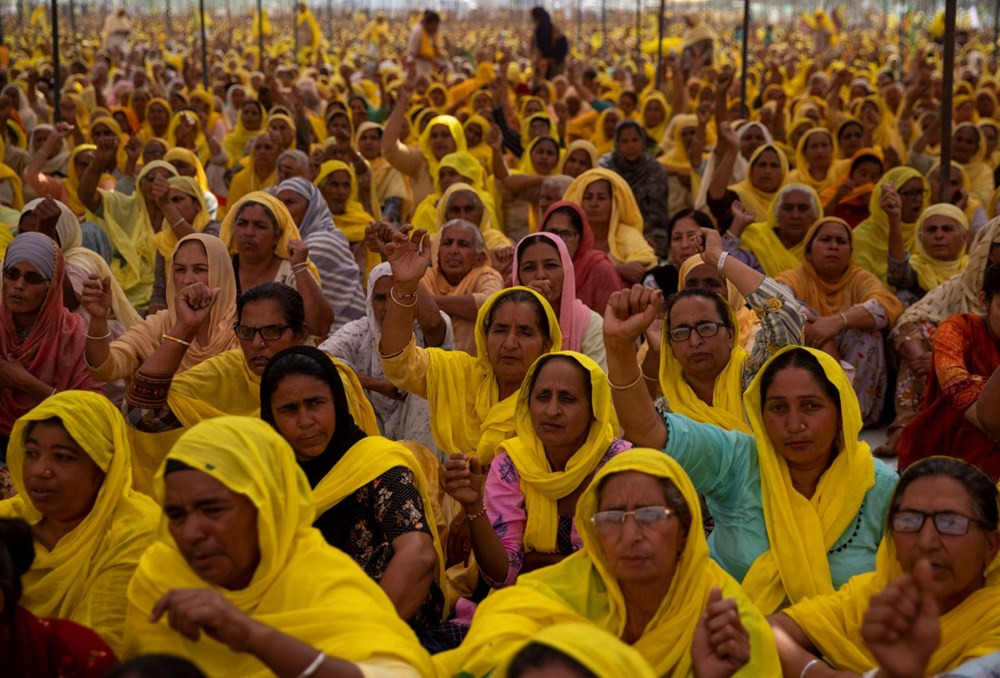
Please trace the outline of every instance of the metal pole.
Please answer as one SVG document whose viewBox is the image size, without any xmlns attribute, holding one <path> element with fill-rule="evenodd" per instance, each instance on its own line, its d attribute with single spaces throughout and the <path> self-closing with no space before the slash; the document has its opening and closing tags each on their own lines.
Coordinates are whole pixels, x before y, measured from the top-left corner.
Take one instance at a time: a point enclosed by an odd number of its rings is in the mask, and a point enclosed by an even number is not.
<svg viewBox="0 0 1000 678">
<path fill-rule="evenodd" d="M 992 49 L 992 57 L 995 62 L 997 59 L 997 43 L 1000 38 L 1000 0 L 997 0 L 994 7 L 994 37 Z"/>
<path fill-rule="evenodd" d="M 607 0 L 601 0 L 601 13 L 602 35 L 602 53 L 606 58 L 608 53 L 607 36 L 607 6 L 606 8 Z"/>
<path fill-rule="evenodd" d="M 665 0 L 660 0 L 659 4 L 658 19 L 658 31 L 657 54 L 655 86 L 656 91 L 661 89 L 663 71 L 663 61 L 662 46 L 664 30 Z"/>
<path fill-rule="evenodd" d="M 744 0 L 744 11 L 742 31 L 742 53 L 741 76 L 741 113 L 742 117 L 748 117 L 749 111 L 746 98 L 747 94 L 748 49 L 750 21 L 750 0 Z"/>
<path fill-rule="evenodd" d="M 902 83 L 905 66 L 905 39 L 904 20 L 908 13 L 908 5 L 905 0 L 900 0 L 898 24 L 898 64 L 896 81 Z"/>
<path fill-rule="evenodd" d="M 53 89 L 54 105 L 54 118 L 56 122 L 61 121 L 60 96 L 61 89 L 59 40 L 58 25 L 58 5 L 57 0 L 51 0 L 52 49 L 53 71 L 54 85 Z"/>
<path fill-rule="evenodd" d="M 258 28 L 258 38 L 259 60 L 259 67 L 262 72 L 264 69 L 264 42 L 263 27 L 262 4 L 262 0 L 257 0 Z"/>
<path fill-rule="evenodd" d="M 583 19 L 582 0 L 577 0 L 577 40 L 578 50 L 582 55 L 583 49 Z M 996 1 L 1000 4 L 1000 0 Z"/>
<path fill-rule="evenodd" d="M 75 43 L 76 35 L 75 11 L 74 6 L 74 0 L 68 0 L 68 7 L 70 26 L 70 32 L 71 42 Z"/>
<path fill-rule="evenodd" d="M 292 21 L 292 25 L 294 45 L 293 59 L 293 63 L 297 63 L 299 48 L 299 39 L 297 15 L 298 13 L 298 2 L 293 2 Z"/>
<path fill-rule="evenodd" d="M 942 72 L 942 101 L 940 106 L 941 124 L 941 136 L 940 155 L 939 202 L 948 202 L 941 199 L 946 187 L 950 186 L 950 178 L 952 151 L 952 119 L 955 42 L 956 0 L 946 0 L 945 17 L 944 50 Z"/>
<path fill-rule="evenodd" d="M 207 52 L 207 41 L 205 19 L 205 9 L 204 0 L 199 0 L 199 12 L 201 40 L 201 52 L 203 72 L 202 80 L 205 90 L 209 92 L 209 76 Z"/>
<path fill-rule="evenodd" d="M 173 36 L 172 29 L 171 11 L 171 7 L 170 0 L 165 0 L 165 21 L 167 33 L 168 38 Z"/>
<path fill-rule="evenodd" d="M 3 25 L 3 19 L 2 4 L 0 4 L 0 45 L 2 45 L 4 40 Z"/>
<path fill-rule="evenodd" d="M 327 0 L 327 7 L 328 39 L 332 45 L 333 39 L 333 0 Z"/>
<path fill-rule="evenodd" d="M 641 59 L 641 28 L 642 6 L 642 0 L 636 0 L 636 54 L 635 59 L 637 68 L 639 68 Z"/>
</svg>

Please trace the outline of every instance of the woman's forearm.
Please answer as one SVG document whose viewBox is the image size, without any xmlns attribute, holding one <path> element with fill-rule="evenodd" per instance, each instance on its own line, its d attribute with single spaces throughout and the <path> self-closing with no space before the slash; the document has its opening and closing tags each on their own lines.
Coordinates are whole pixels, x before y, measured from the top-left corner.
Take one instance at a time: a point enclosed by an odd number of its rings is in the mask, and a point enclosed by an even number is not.
<svg viewBox="0 0 1000 678">
<path fill-rule="evenodd" d="M 108 324 L 106 319 L 91 316 L 85 347 L 85 355 L 88 365 L 95 368 L 102 366 L 108 359 L 110 355 L 110 349 L 111 337 Z"/>
<path fill-rule="evenodd" d="M 394 554 L 387 565 L 379 584 L 392 602 L 401 619 L 408 620 L 416 614 L 427 597 L 430 587 L 433 582 L 437 562 L 437 558 L 430 535 L 422 532 L 409 532 L 398 537 L 391 542 Z"/>
<path fill-rule="evenodd" d="M 303 268 L 295 273 L 296 288 L 302 297 L 306 312 L 306 323 L 312 335 L 324 337 L 327 335 L 334 320 L 334 311 L 322 293 L 320 286 L 308 268 Z"/>
<path fill-rule="evenodd" d="M 474 294 L 466 294 L 455 296 L 447 296 L 441 295 L 435 296 L 435 301 L 439 308 L 453 318 L 470 321 L 475 321 L 478 314 L 478 307 Z"/>
<path fill-rule="evenodd" d="M 416 319 L 424 336 L 426 347 L 440 347 L 446 338 L 447 332 L 447 321 L 442 317 L 441 312 L 434 298 L 421 284 L 417 292 Z"/>
<path fill-rule="evenodd" d="M 419 282 L 401 285 L 394 282 L 390 292 L 390 297 L 387 302 L 386 314 L 383 321 L 381 338 L 378 350 L 382 356 L 393 356 L 400 353 L 409 344 L 412 337 L 412 326 L 416 297 L 409 296 L 418 294 Z"/>
<path fill-rule="evenodd" d="M 636 445 L 658 449 L 666 448 L 668 434 L 666 424 L 657 411 L 650 393 L 643 384 L 645 380 L 637 360 L 634 346 L 609 342 L 605 337 L 609 380 L 613 384 L 612 391 L 613 402 L 625 437 Z"/>
<path fill-rule="evenodd" d="M 503 582 L 507 579 L 509 564 L 508 554 L 492 526 L 481 500 L 474 506 L 464 507 L 467 515 L 476 517 L 469 520 L 469 528 L 473 551 L 477 564 L 492 581 Z"/>
<path fill-rule="evenodd" d="M 247 646 L 252 654 L 279 678 L 295 678 L 303 673 L 319 655 L 316 648 L 263 623 L 254 621 L 255 629 Z M 313 678 L 364 678 L 364 674 L 356 664 L 327 656 L 317 670 L 312 674 Z"/>
</svg>

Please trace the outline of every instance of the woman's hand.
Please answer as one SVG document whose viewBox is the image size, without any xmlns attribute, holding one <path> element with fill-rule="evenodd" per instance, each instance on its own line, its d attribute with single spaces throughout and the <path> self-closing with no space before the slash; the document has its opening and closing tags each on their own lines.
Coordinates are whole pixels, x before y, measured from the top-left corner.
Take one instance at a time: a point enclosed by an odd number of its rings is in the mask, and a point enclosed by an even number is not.
<svg viewBox="0 0 1000 678">
<path fill-rule="evenodd" d="M 397 388 L 392 382 L 385 378 L 372 378 L 365 386 L 366 389 L 380 394 L 395 400 L 401 401 L 405 400 L 407 396 L 407 392 Z"/>
<path fill-rule="evenodd" d="M 111 283 L 111 277 L 100 278 L 97 274 L 91 274 L 83 283 L 81 295 L 81 305 L 94 319 L 106 320 L 112 304 Z"/>
<path fill-rule="evenodd" d="M 604 336 L 606 344 L 633 347 L 637 338 L 646 331 L 654 320 L 659 316 L 663 298 L 662 292 L 634 284 L 632 288 L 615 292 L 610 296 L 604 316 Z"/>
<path fill-rule="evenodd" d="M 899 223 L 901 219 L 902 207 L 901 199 L 894 187 L 891 183 L 886 183 L 882 185 L 882 192 L 879 203 L 881 208 L 889 218 L 890 224 L 895 223 Z"/>
<path fill-rule="evenodd" d="M 431 250 L 430 239 L 425 229 L 414 229 L 412 225 L 405 225 L 399 230 L 390 225 L 380 222 L 368 226 L 371 236 L 381 240 L 384 245 L 387 259 L 390 264 L 396 289 L 405 293 L 415 290 L 418 283 L 431 264 Z"/>
<path fill-rule="evenodd" d="M 0 386 L 4 387 L 17 389 L 25 384 L 25 376 L 31 375 L 19 361 L 9 358 L 0 358 Z"/>
<path fill-rule="evenodd" d="M 755 215 L 741 202 L 737 200 L 731 205 L 732 221 L 728 231 L 736 238 L 740 238 L 746 227 L 755 221 Z"/>
<path fill-rule="evenodd" d="M 818 348 L 823 346 L 835 338 L 843 331 L 847 328 L 843 318 L 839 315 L 821 317 L 807 321 L 804 330 L 804 337 L 807 345 Z"/>
<path fill-rule="evenodd" d="M 170 186 L 167 179 L 161 175 L 156 176 L 150 189 L 150 193 L 159 208 L 163 210 L 168 202 Z"/>
<path fill-rule="evenodd" d="M 933 354 L 932 351 L 928 350 L 922 340 L 911 340 L 903 343 L 900 347 L 899 352 L 904 362 L 911 371 L 917 376 L 924 376 L 929 373 L 931 367 Z"/>
<path fill-rule="evenodd" d="M 551 281 L 544 279 L 537 279 L 527 284 L 527 288 L 534 290 L 547 300 L 551 299 L 551 295 L 553 288 Z"/>
<path fill-rule="evenodd" d="M 503 145 L 503 136 L 501 130 L 496 124 L 492 124 L 486 138 L 486 142 L 495 153 L 502 153 Z"/>
<path fill-rule="evenodd" d="M 307 262 L 308 260 L 309 248 L 301 239 L 293 239 L 288 242 L 288 247 L 290 262 L 293 267 Z"/>
<path fill-rule="evenodd" d="M 749 662 L 751 652 L 749 635 L 741 624 L 738 607 L 735 600 L 723 598 L 720 589 L 713 588 L 704 612 L 700 619 L 696 628 L 691 650 L 694 675 L 698 678 L 728 678 Z"/>
<path fill-rule="evenodd" d="M 109 136 L 97 140 L 96 144 L 97 148 L 92 161 L 91 166 L 103 171 L 115 160 L 119 143 L 119 139 L 114 136 Z"/>
<path fill-rule="evenodd" d="M 137 137 L 133 135 L 126 144 L 125 147 L 127 158 L 130 162 L 135 163 L 138 161 L 142 151 L 143 145 L 141 140 Z"/>
<path fill-rule="evenodd" d="M 634 261 L 632 262 L 617 264 L 615 268 L 624 283 L 627 285 L 640 283 L 644 277 L 648 266 L 650 262 L 642 261 Z"/>
<path fill-rule="evenodd" d="M 718 262 L 724 251 L 721 235 L 715 229 L 701 228 L 701 234 L 703 245 L 700 256 L 705 264 L 710 266 L 714 269 L 718 266 Z"/>
<path fill-rule="evenodd" d="M 210 317 L 211 309 L 219 293 L 220 288 L 210 288 L 203 283 L 198 282 L 187 286 L 177 293 L 175 307 L 178 323 L 191 333 L 196 333 Z"/>
<path fill-rule="evenodd" d="M 243 653 L 249 651 L 251 637 L 257 623 L 238 609 L 218 592 L 211 589 L 173 589 L 166 594 L 155 604 L 149 619 L 153 624 L 166 614 L 171 628 L 192 641 L 198 641 L 202 631 L 211 638 L 226 645 L 234 652 Z"/>
<path fill-rule="evenodd" d="M 441 482 L 444 490 L 447 494 L 460 503 L 467 512 L 476 512 L 481 502 L 484 476 L 478 459 L 462 454 L 452 454 L 444 466 L 444 471 Z"/>
<path fill-rule="evenodd" d="M 511 272 L 513 263 L 514 247 L 501 247 L 490 252 L 491 265 L 496 270 L 504 277 Z"/>
</svg>

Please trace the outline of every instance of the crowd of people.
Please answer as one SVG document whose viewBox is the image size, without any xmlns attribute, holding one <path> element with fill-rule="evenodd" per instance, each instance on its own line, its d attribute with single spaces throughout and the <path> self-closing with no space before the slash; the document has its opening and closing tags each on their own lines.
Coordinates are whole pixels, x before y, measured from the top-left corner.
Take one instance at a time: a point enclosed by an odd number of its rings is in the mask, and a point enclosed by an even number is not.
<svg viewBox="0 0 1000 678">
<path fill-rule="evenodd" d="M 305 3 L 290 16 L 241 17 L 213 35 L 204 73 L 196 41 L 163 33 L 162 18 L 109 13 L 99 39 L 70 40 L 56 74 L 44 9 L 0 47 L 0 675 L 24 677 L 281 676 L 287 678 L 721 676 L 986 676 L 1000 672 L 1000 88 L 996 46 L 959 16 L 954 73 L 944 73 L 942 19 L 919 14 L 899 30 L 874 13 L 849 28 L 843 13 L 809 9 L 785 26 L 760 26 L 744 37 L 735 16 L 710 11 L 671 22 L 665 39 L 644 40 L 620 26 L 576 36 L 541 6 L 503 29 L 488 15 L 344 16 L 324 27 Z M 861 432 L 888 426 L 885 442 L 872 450 Z M 942 178 L 941 143 L 950 137 L 950 168 Z M 748 37 L 751 60 L 743 70 L 738 46 Z"/>
</svg>

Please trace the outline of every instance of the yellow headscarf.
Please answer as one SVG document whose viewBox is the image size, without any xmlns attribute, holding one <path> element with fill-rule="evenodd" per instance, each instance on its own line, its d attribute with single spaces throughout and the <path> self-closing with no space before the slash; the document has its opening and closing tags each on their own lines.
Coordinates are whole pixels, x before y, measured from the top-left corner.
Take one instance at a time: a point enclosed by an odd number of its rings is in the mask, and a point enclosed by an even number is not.
<svg viewBox="0 0 1000 678">
<path fill-rule="evenodd" d="M 64 184 L 66 189 L 67 205 L 78 217 L 83 217 L 86 213 L 86 208 L 78 198 L 79 177 L 75 165 L 75 159 L 81 153 L 87 151 L 96 151 L 96 146 L 92 144 L 79 144 L 71 151 L 67 165 L 67 178 Z M 104 173 L 99 181 L 103 182 L 106 179 L 111 179 L 110 175 Z"/>
<path fill-rule="evenodd" d="M 589 623 L 576 623 L 568 622 L 545 628 L 533 635 L 520 647 L 515 648 L 493 676 L 497 678 L 508 678 L 510 666 L 520 650 L 529 645 L 538 644 L 554 649 L 578 662 L 595 675 L 600 677 L 625 676 L 632 678 L 655 678 L 655 675 L 646 659 L 630 646 L 611 634 Z"/>
<path fill-rule="evenodd" d="M 759 189 L 754 186 L 751 179 L 753 166 L 762 154 L 769 149 L 776 153 L 782 168 L 782 185 L 788 177 L 788 161 L 783 151 L 772 143 L 765 143 L 756 149 L 750 158 L 747 168 L 747 175 L 745 179 L 729 187 L 729 189 L 735 192 L 743 205 L 753 213 L 758 221 L 762 221 L 767 218 L 768 210 L 777 192 L 767 192 Z"/>
<path fill-rule="evenodd" d="M 548 136 L 556 139 L 558 145 L 558 133 L 556 124 L 552 117 L 547 112 L 544 111 L 533 114 L 523 119 L 521 126 L 521 140 L 522 146 L 526 148 L 531 144 L 534 139 L 530 134 L 531 124 L 537 120 L 544 120 L 548 125 L 548 130 L 537 136 Z"/>
<path fill-rule="evenodd" d="M 123 132 L 119 124 L 113 117 L 102 115 L 92 120 L 90 124 L 90 128 L 91 141 L 93 142 L 93 136 L 94 128 L 101 125 L 108 127 L 115 135 L 118 138 L 119 142 L 116 154 L 116 161 L 119 171 L 124 172 L 128 161 L 126 146 L 129 141 L 128 135 Z"/>
<path fill-rule="evenodd" d="M 363 242 L 365 235 L 365 230 L 371 222 L 376 221 L 375 217 L 367 213 L 358 198 L 358 183 L 353 166 L 338 160 L 332 160 L 323 163 L 314 183 L 317 187 L 321 186 L 326 177 L 337 171 L 346 171 L 350 176 L 351 185 L 350 194 L 346 204 L 345 212 L 340 214 L 333 214 L 333 219 L 337 229 L 344 233 L 350 243 Z M 381 262 L 379 255 L 365 248 L 365 266 L 364 275 L 366 280 L 371 270 Z"/>
<path fill-rule="evenodd" d="M 548 176 L 553 174 L 561 161 L 562 150 L 559 146 L 558 141 L 553 137 L 547 135 L 543 135 L 535 138 L 526 145 L 522 156 L 519 161 L 515 173 L 533 176 Z M 547 175 L 543 175 L 535 168 L 532 156 L 532 152 L 539 143 L 546 140 L 556 146 L 557 158 L 558 158 L 556 166 Z"/>
<path fill-rule="evenodd" d="M 428 171 L 431 176 L 436 176 L 439 161 L 435 157 L 431 149 L 430 142 L 431 131 L 435 125 L 443 125 L 448 129 L 456 144 L 456 151 L 466 151 L 466 141 L 461 122 L 451 115 L 438 115 L 431 119 L 420 135 L 417 146 L 426 162 Z"/>
<path fill-rule="evenodd" d="M 824 127 L 813 127 L 805 132 L 799 140 L 795 153 L 796 169 L 789 176 L 789 181 L 808 185 L 819 193 L 836 183 L 837 175 L 832 164 L 828 169 L 825 178 L 821 180 L 817 180 L 811 175 L 809 163 L 805 153 L 806 146 L 811 137 L 822 134 L 829 138 L 831 145 L 831 155 L 833 154 L 835 143 L 832 133 Z"/>
<path fill-rule="evenodd" d="M 883 283 L 887 283 L 889 223 L 888 216 L 880 205 L 883 184 L 891 183 L 898 192 L 910 179 L 920 179 L 924 191 L 923 212 L 929 204 L 929 185 L 925 177 L 912 167 L 902 166 L 890 170 L 883 175 L 876 184 L 869 201 L 869 217 L 854 229 L 853 234 L 855 246 L 854 256 L 856 264 L 877 276 Z M 917 234 L 916 223 L 901 222 L 901 229 L 904 242 L 907 250 L 912 252 Z"/>
<path fill-rule="evenodd" d="M 260 112 L 260 126 L 254 130 L 247 129 L 243 124 L 241 110 L 237 112 L 236 124 L 233 130 L 225 136 L 222 145 L 232 164 L 244 157 L 244 150 L 248 141 L 252 138 L 266 131 L 266 112 L 261 104 L 255 100 L 249 98 L 244 102 L 244 106 L 249 102 L 257 106 Z"/>
<path fill-rule="evenodd" d="M 658 90 L 651 90 L 643 96 L 639 111 L 638 121 L 642 124 L 646 135 L 656 143 L 660 143 L 666 129 L 671 120 L 671 108 L 667 101 L 666 97 Z M 664 117 L 660 124 L 654 127 L 646 127 L 644 122 L 646 109 L 650 102 L 656 101 L 663 107 L 664 113 Z"/>
<path fill-rule="evenodd" d="M 251 618 L 339 659 L 356 662 L 382 655 L 407 663 L 423 675 L 432 675 L 432 664 L 409 627 L 398 616 L 385 594 L 348 556 L 328 545 L 313 524 L 316 512 L 309 485 L 288 444 L 264 422 L 243 417 L 224 417 L 199 425 L 182 436 L 167 457 L 209 475 L 234 492 L 249 498 L 257 510 L 257 529 L 261 558 L 249 586 L 236 592 L 207 583 L 193 571 L 170 535 L 166 518 L 162 519 L 158 539 L 143 557 L 128 590 L 129 607 L 125 631 L 125 657 L 158 652 L 174 654 L 193 660 L 208 676 L 237 675 L 248 678 L 272 674 L 250 653 L 238 654 L 204 634 L 194 642 L 170 628 L 166 615 L 153 625 L 148 618 L 156 602 L 169 591 L 181 588 L 211 588 Z M 165 469 L 162 465 L 156 476 L 156 493 L 161 503 L 165 496 Z"/>
<path fill-rule="evenodd" d="M 585 139 L 579 139 L 570 143 L 561 156 L 559 164 L 555 174 L 565 174 L 564 169 L 565 164 L 568 157 L 578 150 L 584 151 L 590 159 L 592 168 L 596 167 L 598 158 L 597 150 L 591 142 Z"/>
<path fill-rule="evenodd" d="M 182 110 L 175 113 L 172 117 L 165 137 L 171 147 L 178 147 L 176 132 L 182 120 L 186 117 L 190 118 L 197 129 L 195 136 L 195 148 L 187 150 L 193 150 L 196 154 L 202 165 L 208 164 L 211 154 L 204 132 L 200 128 L 200 123 L 194 112 L 189 110 Z"/>
<path fill-rule="evenodd" d="M 167 180 L 170 186 L 185 193 L 195 199 L 199 205 L 199 210 L 191 226 L 196 233 L 202 233 L 210 220 L 204 196 L 204 192 L 194 178 L 183 176 L 176 176 Z M 159 253 L 163 256 L 165 261 L 170 261 L 173 252 L 178 240 L 173 227 L 164 227 L 153 236 Z"/>
<path fill-rule="evenodd" d="M 604 127 L 606 117 L 612 112 L 616 112 L 622 120 L 624 117 L 617 108 L 608 108 L 601 112 L 598 116 L 595 124 L 593 133 L 589 140 L 595 147 L 599 156 L 612 151 L 614 147 L 614 136 L 606 134 Z"/>
<path fill-rule="evenodd" d="M 494 592 L 479 605 L 469 634 L 458 649 L 433 656 L 440 675 L 454 675 L 460 671 L 476 676 L 487 675 L 512 648 L 547 627 L 566 622 L 583 623 L 601 628 L 620 638 L 624 631 L 627 615 L 624 596 L 609 566 L 591 519 L 599 507 L 599 487 L 612 475 L 633 471 L 669 480 L 679 489 L 691 514 L 691 523 L 668 591 L 642 636 L 632 646 L 650 663 L 656 675 L 669 675 L 677 678 L 693 676 L 691 648 L 695 630 L 713 588 L 720 588 L 724 596 L 737 601 L 741 624 L 750 636 L 751 656 L 749 662 L 733 675 L 743 677 L 778 676 L 781 672 L 772 634 L 766 621 L 727 573 L 709 557 L 708 546 L 701 527 L 701 511 L 697 492 L 679 464 L 660 450 L 641 448 L 623 452 L 607 463 L 596 475 L 577 503 L 575 522 L 584 546 L 581 550 L 557 564 L 520 576 L 516 585 Z"/>
<path fill-rule="evenodd" d="M 968 221 L 964 212 L 956 206 L 945 203 L 938 203 L 924 210 L 917 222 L 915 230 L 914 247 L 910 262 L 912 268 L 916 273 L 920 287 L 926 291 L 930 291 L 953 276 L 961 273 L 967 267 L 969 258 L 964 244 L 959 257 L 953 261 L 942 261 L 932 258 L 927 252 L 920 237 L 923 226 L 927 219 L 934 216 L 943 216 L 954 220 L 962 230 L 963 234 L 967 235 L 969 229 Z"/>
<path fill-rule="evenodd" d="M 0 181 L 10 181 L 12 192 L 12 203 L 10 207 L 15 210 L 20 211 L 23 207 L 24 203 L 23 192 L 23 182 L 21 176 L 9 166 L 3 162 L 6 153 L 4 141 L 0 138 Z"/>
<path fill-rule="evenodd" d="M 760 324 L 760 319 L 754 311 L 747 307 L 745 298 L 732 281 L 727 278 L 722 278 L 726 281 L 727 290 L 726 301 L 734 313 L 737 323 L 739 344 L 748 350 L 748 342 Z M 686 289 L 686 278 L 696 268 L 705 264 L 700 255 L 692 255 L 681 266 L 678 273 L 678 291 Z"/>
<path fill-rule="evenodd" d="M 430 404 L 432 434 L 439 448 L 446 453 L 475 454 L 482 463 L 489 463 L 494 457 L 497 445 L 514 433 L 515 408 L 518 393 L 512 394 L 501 402 L 495 375 L 489 360 L 485 324 L 496 302 L 515 291 L 530 294 L 539 302 L 544 310 L 551 340 L 550 351 L 561 351 L 562 337 L 557 316 L 545 299 L 534 291 L 524 287 L 513 287 L 498 291 L 489 297 L 479 309 L 474 327 L 477 358 L 462 351 L 447 351 L 435 348 L 426 349 L 429 360 L 426 378 L 428 400 Z"/>
<path fill-rule="evenodd" d="M 981 203 L 986 203 L 990 198 L 995 188 L 993 176 L 994 168 L 989 165 L 985 161 L 987 151 L 985 138 L 978 126 L 968 121 L 957 126 L 955 131 L 967 127 L 973 130 L 978 140 L 978 148 L 975 155 L 966 163 L 961 165 L 969 184 L 968 189 L 971 195 Z"/>
<path fill-rule="evenodd" d="M 209 191 L 208 183 L 203 164 L 195 153 L 189 149 L 179 147 L 169 148 L 164 156 L 164 160 L 171 163 L 175 161 L 182 162 L 192 166 L 195 170 L 195 179 L 198 185 L 204 193 Z"/>
<path fill-rule="evenodd" d="M 548 353 L 537 360 L 526 375 L 517 400 L 514 422 L 516 436 L 501 443 L 498 450 L 508 453 L 520 477 L 520 486 L 524 495 L 526 522 L 523 540 L 524 550 L 546 553 L 556 553 L 558 522 L 558 500 L 573 493 L 595 469 L 613 441 L 618 429 L 617 419 L 611 400 L 611 392 L 606 374 L 591 358 L 571 350 Z M 563 471 L 553 471 L 546 455 L 543 443 L 538 437 L 532 424 L 529 408 L 529 386 L 542 366 L 557 357 L 574 362 L 587 373 L 590 386 L 592 419 L 586 441 L 572 456 Z"/>
<path fill-rule="evenodd" d="M 657 260 L 655 254 L 643 236 L 643 218 L 630 187 L 619 174 L 611 170 L 602 168 L 594 168 L 579 175 L 569 186 L 563 196 L 563 200 L 580 204 L 587 187 L 597 181 L 605 180 L 611 185 L 612 199 L 612 209 L 608 233 L 608 240 L 610 255 L 615 262 L 646 261 L 651 267 Z"/>
<path fill-rule="evenodd" d="M 812 188 L 804 184 L 786 184 L 777 193 L 768 211 L 768 220 L 764 223 L 756 222 L 749 225 L 741 236 L 741 247 L 754 254 L 758 259 L 766 275 L 773 277 L 784 271 L 791 270 L 801 265 L 804 260 L 804 240 L 790 249 L 786 248 L 776 233 L 778 226 L 778 213 L 785 195 L 789 192 L 795 190 L 807 192 L 818 216 L 822 215 L 822 206 L 817 192 Z"/>
<path fill-rule="evenodd" d="M 483 217 L 478 225 L 483 236 L 488 251 L 510 246 L 514 243 L 496 227 L 496 219 L 488 194 L 467 184 L 459 182 L 450 186 L 441 196 L 437 202 L 435 214 L 436 222 L 433 229 L 434 233 L 432 243 L 436 249 L 439 238 L 436 232 L 447 220 L 446 215 L 447 207 L 453 195 L 461 191 L 473 191 L 480 199 L 484 205 Z M 433 257 L 436 262 L 436 250 Z"/>
<path fill-rule="evenodd" d="M 473 126 L 479 127 L 481 131 L 481 142 L 472 148 L 468 148 L 467 151 L 480 162 L 483 167 L 485 172 L 490 173 L 492 165 L 492 149 L 486 141 L 487 136 L 490 131 L 490 123 L 483 117 L 477 114 L 473 114 L 467 119 L 463 125 L 463 131 Z"/>
<path fill-rule="evenodd" d="M 682 114 L 674 117 L 666 129 L 670 133 L 669 148 L 665 148 L 665 153 L 657 159 L 660 164 L 667 168 L 679 173 L 691 173 L 692 169 L 688 151 L 683 142 L 682 135 L 685 129 L 696 128 L 699 119 L 693 114 Z"/>
<path fill-rule="evenodd" d="M 762 504 L 770 548 L 756 559 L 745 576 L 741 586 L 762 612 L 769 614 L 789 603 L 793 604 L 812 596 L 834 592 L 827 553 L 855 519 L 867 493 L 875 484 L 874 463 L 868 444 L 858 438 L 863 425 L 857 398 L 852 386 L 839 363 L 823 351 L 790 345 L 776 352 L 762 368 L 747 390 L 744 400 L 755 438 L 760 469 Z M 806 351 L 818 360 L 827 378 L 838 389 L 841 420 L 841 433 L 836 444 L 838 449 L 830 467 L 823 473 L 812 499 L 807 499 L 793 487 L 785 460 L 776 453 L 763 421 L 762 408 L 761 377 L 773 361 L 783 354 L 795 350 Z"/>
<path fill-rule="evenodd" d="M 169 119 L 173 119 L 173 110 L 171 105 L 167 99 L 159 97 L 153 97 L 147 104 L 145 109 L 144 120 L 140 128 L 138 135 L 141 140 L 145 142 L 152 138 L 157 136 L 149 121 L 149 114 L 150 108 L 154 105 L 160 105 L 166 110 Z"/>
<path fill-rule="evenodd" d="M 0 517 L 22 519 L 33 525 L 43 520 L 42 513 L 34 507 L 23 485 L 25 439 L 31 424 L 57 417 L 70 436 L 105 474 L 95 502 L 87 516 L 50 551 L 36 542 L 33 566 L 22 578 L 23 592 L 21 604 L 37 616 L 67 619 L 96 630 L 117 654 L 121 652 L 126 606 L 124 591 L 143 552 L 153 542 L 160 509 L 151 499 L 132 490 L 130 448 L 127 438 L 127 426 L 120 412 L 102 393 L 70 390 L 50 396 L 15 423 L 10 438 L 8 457 L 12 479 L 19 493 L 11 499 L 0 502 Z"/>
</svg>

